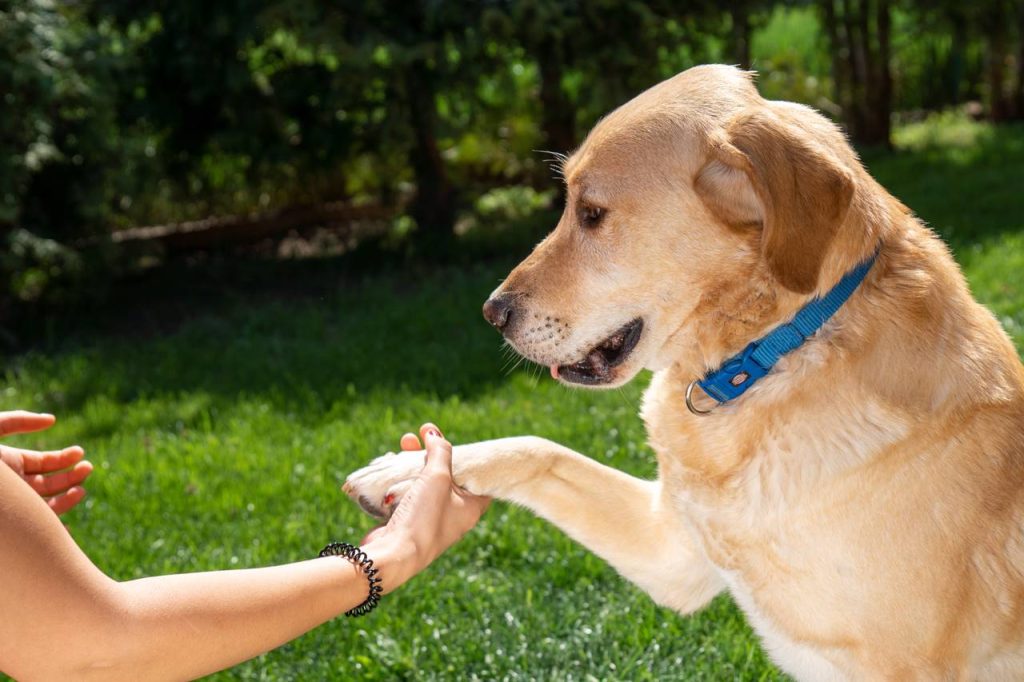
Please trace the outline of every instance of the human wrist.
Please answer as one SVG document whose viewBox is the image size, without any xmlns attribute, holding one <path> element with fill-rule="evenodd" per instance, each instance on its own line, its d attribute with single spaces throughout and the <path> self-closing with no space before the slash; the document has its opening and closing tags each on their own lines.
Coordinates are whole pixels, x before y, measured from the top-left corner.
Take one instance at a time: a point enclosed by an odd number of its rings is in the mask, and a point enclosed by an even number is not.
<svg viewBox="0 0 1024 682">
<path fill-rule="evenodd" d="M 392 536 L 385 536 L 374 540 L 362 546 L 363 551 L 374 560 L 374 565 L 379 568 L 382 581 L 383 595 L 393 591 L 412 578 L 421 568 L 413 544 L 409 542 L 404 542 Z"/>
</svg>

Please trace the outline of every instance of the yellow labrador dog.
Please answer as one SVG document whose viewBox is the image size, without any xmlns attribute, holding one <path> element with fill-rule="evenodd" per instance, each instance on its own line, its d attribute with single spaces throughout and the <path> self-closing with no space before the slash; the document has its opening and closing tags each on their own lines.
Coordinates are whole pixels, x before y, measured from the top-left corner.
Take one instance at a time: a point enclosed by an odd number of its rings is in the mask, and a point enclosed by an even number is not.
<svg viewBox="0 0 1024 682">
<path fill-rule="evenodd" d="M 639 480 L 540 437 L 517 437 L 455 447 L 454 476 L 469 491 L 519 503 L 548 519 L 669 608 L 690 614 L 725 589 L 732 593 L 778 666 L 800 679 L 1024 679 L 1024 367 L 995 317 L 974 300 L 944 243 L 869 176 L 836 126 L 804 105 L 763 100 L 746 72 L 722 65 L 687 70 L 639 95 L 601 121 L 565 164 L 567 207 L 556 229 L 510 274 L 485 305 L 485 315 L 518 351 L 566 383 L 618 387 L 646 367 L 655 372 L 641 409 L 660 468 L 657 481 Z M 422 458 L 386 455 L 349 477 L 345 489 L 369 511 L 384 516 L 422 466 Z M 823 301 L 837 310 L 822 312 L 753 379 L 748 350 Z M 723 376 L 736 391 L 724 396 L 711 385 Z"/>
</svg>

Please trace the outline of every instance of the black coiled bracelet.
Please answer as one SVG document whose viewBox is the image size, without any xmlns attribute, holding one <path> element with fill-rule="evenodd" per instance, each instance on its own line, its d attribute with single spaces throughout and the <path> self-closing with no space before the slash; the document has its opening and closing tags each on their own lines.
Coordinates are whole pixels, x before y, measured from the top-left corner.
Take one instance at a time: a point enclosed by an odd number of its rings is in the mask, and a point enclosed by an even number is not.
<svg viewBox="0 0 1024 682">
<path fill-rule="evenodd" d="M 372 559 L 358 547 L 347 543 L 332 542 L 325 546 L 319 553 L 319 557 L 334 556 L 340 556 L 349 560 L 363 571 L 367 577 L 369 585 L 369 592 L 366 600 L 357 606 L 345 612 L 345 616 L 352 617 L 365 615 L 376 607 L 380 600 L 382 593 L 381 578 L 377 576 L 379 569 L 374 568 Z"/>
</svg>

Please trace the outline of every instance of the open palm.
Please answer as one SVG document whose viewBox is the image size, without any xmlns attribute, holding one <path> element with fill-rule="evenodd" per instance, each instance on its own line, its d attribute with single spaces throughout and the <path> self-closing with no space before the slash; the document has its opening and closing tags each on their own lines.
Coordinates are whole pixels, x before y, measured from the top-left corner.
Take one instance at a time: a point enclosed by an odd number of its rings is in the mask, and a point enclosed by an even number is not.
<svg viewBox="0 0 1024 682">
<path fill-rule="evenodd" d="M 79 446 L 73 446 L 54 451 L 35 451 L 0 445 L 0 460 L 26 481 L 30 487 L 43 497 L 56 514 L 62 514 L 74 507 L 85 497 L 85 491 L 81 484 L 93 470 L 92 463 L 83 460 L 84 452 Z M 22 411 L 0 412 L 0 438 L 16 434 L 40 431 L 50 427 L 55 421 L 55 416 Z"/>
</svg>

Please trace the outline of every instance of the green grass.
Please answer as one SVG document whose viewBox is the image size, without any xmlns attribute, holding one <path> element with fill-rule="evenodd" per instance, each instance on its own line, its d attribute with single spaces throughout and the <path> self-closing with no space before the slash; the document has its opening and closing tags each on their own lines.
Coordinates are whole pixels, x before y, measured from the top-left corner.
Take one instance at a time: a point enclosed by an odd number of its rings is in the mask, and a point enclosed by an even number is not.
<svg viewBox="0 0 1024 682">
<path fill-rule="evenodd" d="M 949 114 L 938 114 L 925 121 L 898 128 L 893 136 L 902 153 L 869 159 L 868 164 L 877 179 L 911 208 L 948 242 L 968 278 L 975 296 L 995 313 L 1020 349 L 1024 346 L 1024 196 L 1020 171 L 1024 166 L 1024 125 L 1003 126 L 974 122 Z"/>
<path fill-rule="evenodd" d="M 330 539 L 357 540 L 372 524 L 338 491 L 345 474 L 396 444 L 398 436 L 426 419 L 436 420 L 455 443 L 524 432 L 544 435 L 637 476 L 653 476 L 655 465 L 636 411 L 645 378 L 620 391 L 601 393 L 561 388 L 535 370 L 507 369 L 499 338 L 480 318 L 479 305 L 516 259 L 510 257 L 469 267 L 402 271 L 353 265 L 353 261 L 249 269 L 228 267 L 214 276 L 188 270 L 161 291 L 122 291 L 116 311 L 97 312 L 98 320 L 54 322 L 40 349 L 9 362 L 2 404 L 55 412 L 62 420 L 50 435 L 20 438 L 22 444 L 82 443 L 97 466 L 87 502 L 68 519 L 78 542 L 103 570 L 120 579 L 171 572 L 263 565 L 308 558 Z M 302 679 L 710 679 L 779 680 L 738 610 L 726 596 L 689 619 L 657 607 L 605 565 L 549 526 L 519 509 L 497 503 L 469 537 L 365 620 L 338 619 L 272 653 L 220 675 L 224 679 L 297 680 Z M 1019 172 L 1024 165 L 1024 131 L 939 119 L 899 130 L 901 152 L 869 159 L 874 175 L 950 240 L 979 298 L 992 306 L 1020 345 L 1024 345 L 1024 229 Z"/>
</svg>

